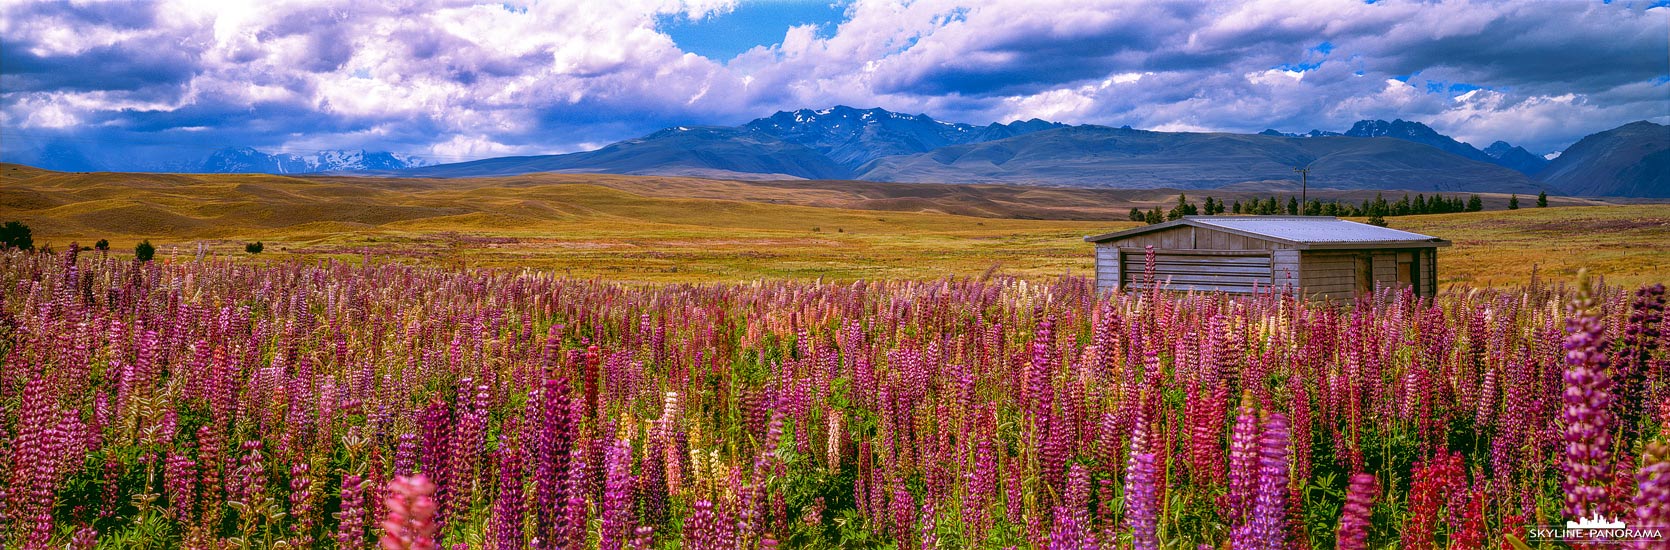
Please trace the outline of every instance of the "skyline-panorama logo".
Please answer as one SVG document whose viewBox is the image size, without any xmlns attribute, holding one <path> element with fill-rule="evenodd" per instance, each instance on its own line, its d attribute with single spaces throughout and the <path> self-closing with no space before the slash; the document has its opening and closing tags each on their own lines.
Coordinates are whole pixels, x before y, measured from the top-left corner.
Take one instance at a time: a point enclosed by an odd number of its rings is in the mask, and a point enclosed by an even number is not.
<svg viewBox="0 0 1670 550">
<path fill-rule="evenodd" d="M 1622 544 L 1643 541 L 1664 541 L 1662 526 L 1638 526 L 1631 528 L 1624 520 L 1608 518 L 1596 511 L 1589 517 L 1580 518 L 1576 521 L 1567 520 L 1563 529 L 1555 526 L 1532 526 L 1527 531 L 1526 542 L 1582 542 L 1592 544 Z"/>
</svg>

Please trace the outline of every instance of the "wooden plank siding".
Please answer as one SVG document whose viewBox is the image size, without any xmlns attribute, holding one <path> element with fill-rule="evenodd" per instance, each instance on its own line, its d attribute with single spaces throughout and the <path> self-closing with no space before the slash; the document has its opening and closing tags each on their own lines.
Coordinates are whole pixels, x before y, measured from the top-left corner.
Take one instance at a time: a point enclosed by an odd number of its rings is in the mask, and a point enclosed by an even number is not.
<svg viewBox="0 0 1670 550">
<path fill-rule="evenodd" d="M 1437 272 L 1436 268 L 1437 260 L 1437 251 L 1435 247 L 1421 250 L 1422 255 L 1421 264 L 1421 286 L 1425 288 L 1420 293 L 1425 296 L 1435 296 L 1437 293 Z"/>
<path fill-rule="evenodd" d="M 1396 258 L 1397 252 L 1393 250 L 1375 250 L 1371 252 L 1374 284 L 1374 289 L 1387 288 L 1393 288 L 1397 285 Z"/>
<path fill-rule="evenodd" d="M 1355 251 L 1308 251 L 1301 254 L 1300 286 L 1306 296 L 1325 299 L 1348 300 L 1354 298 L 1357 289 L 1356 272 L 1356 258 L 1363 253 Z"/>
<path fill-rule="evenodd" d="M 1096 252 L 1096 290 L 1117 290 L 1120 279 L 1120 259 L 1121 251 L 1112 243 L 1098 243 L 1095 248 Z"/>
<path fill-rule="evenodd" d="M 1302 278 L 1303 271 L 1302 260 L 1302 252 L 1295 250 L 1284 250 L 1272 250 L 1272 284 L 1278 288 L 1287 289 L 1298 289 L 1303 287 Z"/>
<path fill-rule="evenodd" d="M 1155 282 L 1165 284 L 1164 289 L 1181 291 L 1218 291 L 1251 293 L 1256 288 L 1266 288 L 1272 284 L 1272 262 L 1270 254 L 1253 251 L 1231 251 L 1155 250 Z M 1135 289 L 1146 289 L 1146 256 L 1126 252 L 1121 263 L 1122 288 Z"/>
</svg>

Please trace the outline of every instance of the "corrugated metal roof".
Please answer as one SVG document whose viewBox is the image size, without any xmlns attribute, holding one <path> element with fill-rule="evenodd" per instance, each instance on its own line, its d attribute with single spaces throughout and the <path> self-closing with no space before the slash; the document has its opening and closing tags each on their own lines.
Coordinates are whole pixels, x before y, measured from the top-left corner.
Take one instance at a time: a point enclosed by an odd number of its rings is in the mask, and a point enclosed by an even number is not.
<svg viewBox="0 0 1670 550">
<path fill-rule="evenodd" d="M 1296 245 L 1306 248 L 1316 247 L 1393 245 L 1410 246 L 1449 246 L 1449 241 L 1426 235 L 1322 216 L 1187 216 L 1179 220 L 1097 236 L 1085 237 L 1089 242 L 1104 242 L 1183 225 L 1209 228 Z"/>
<path fill-rule="evenodd" d="M 1435 238 L 1425 235 L 1334 218 L 1304 217 L 1209 217 L 1193 219 L 1197 223 L 1208 226 L 1237 230 L 1296 242 L 1311 243 L 1403 241 L 1429 240 Z"/>
</svg>

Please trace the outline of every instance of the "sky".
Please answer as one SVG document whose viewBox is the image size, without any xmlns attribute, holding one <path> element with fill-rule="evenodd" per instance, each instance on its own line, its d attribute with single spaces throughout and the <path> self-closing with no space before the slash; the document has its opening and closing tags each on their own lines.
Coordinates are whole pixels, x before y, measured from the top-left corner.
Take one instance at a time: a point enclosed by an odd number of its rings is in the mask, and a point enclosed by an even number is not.
<svg viewBox="0 0 1670 550">
<path fill-rule="evenodd" d="M 1540 154 L 1560 150 L 1585 135 L 1642 119 L 1670 124 L 1670 0 L 1459 2 L 1421 3 L 1392 0 L 1111 1 L 1095 0 L 900 1 L 570 0 L 478 3 L 449 0 L 407 0 L 402 2 L 177 0 L 103 2 L 0 0 L 0 160 L 45 163 L 74 152 L 108 169 L 143 169 L 197 162 L 219 147 L 246 146 L 269 152 L 362 149 L 410 154 L 437 162 L 585 150 L 677 125 L 735 125 L 785 109 L 870 106 L 975 125 L 1030 118 L 1170 131 L 1345 130 L 1359 119 L 1412 119 L 1481 148 L 1502 139 Z"/>
</svg>

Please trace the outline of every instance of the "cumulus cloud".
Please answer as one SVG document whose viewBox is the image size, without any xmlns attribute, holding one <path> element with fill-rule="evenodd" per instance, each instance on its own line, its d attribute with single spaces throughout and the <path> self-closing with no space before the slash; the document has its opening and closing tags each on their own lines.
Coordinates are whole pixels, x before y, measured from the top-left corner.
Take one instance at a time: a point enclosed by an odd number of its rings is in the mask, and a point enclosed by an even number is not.
<svg viewBox="0 0 1670 550">
<path fill-rule="evenodd" d="M 1031 118 L 1161 129 L 1209 131 L 1343 129 L 1359 118 L 1414 119 L 1479 146 L 1501 138 L 1537 151 L 1557 150 L 1587 134 L 1641 118 L 1670 122 L 1670 55 L 1664 47 L 1670 8 L 1627 2 L 1456 2 L 1266 0 L 1225 2 L 854 0 L 837 27 L 786 27 L 779 38 L 729 59 L 712 59 L 685 51 L 657 26 L 669 16 L 697 22 L 732 10 L 736 0 L 511 1 L 420 0 L 398 3 L 328 0 L 301 2 L 161 0 L 154 2 L 9 2 L 0 20 L 0 147 L 8 159 L 66 142 L 192 154 L 233 143 L 269 149 L 380 148 L 448 160 L 577 150 L 679 124 L 734 124 L 778 110 L 844 104 L 870 106 L 976 123 Z"/>
</svg>

